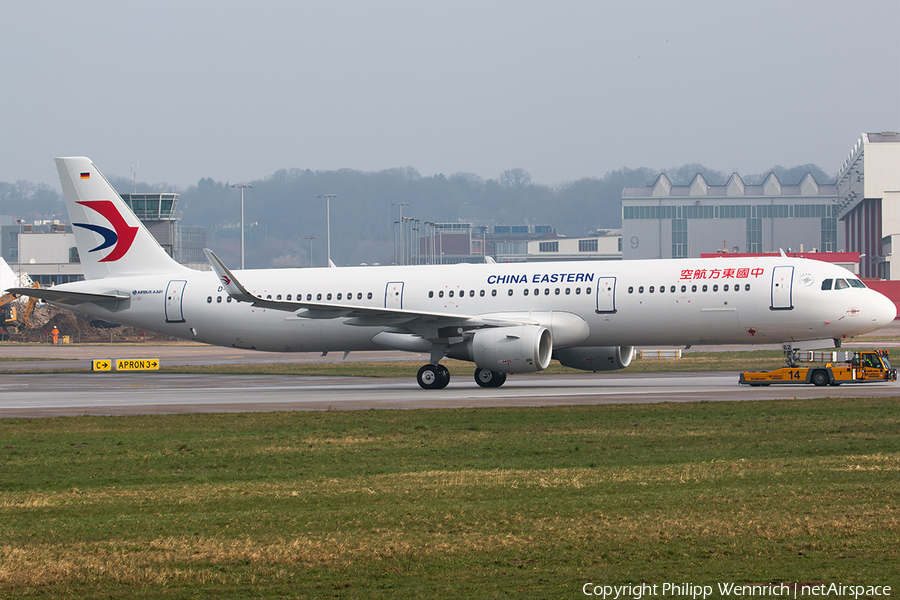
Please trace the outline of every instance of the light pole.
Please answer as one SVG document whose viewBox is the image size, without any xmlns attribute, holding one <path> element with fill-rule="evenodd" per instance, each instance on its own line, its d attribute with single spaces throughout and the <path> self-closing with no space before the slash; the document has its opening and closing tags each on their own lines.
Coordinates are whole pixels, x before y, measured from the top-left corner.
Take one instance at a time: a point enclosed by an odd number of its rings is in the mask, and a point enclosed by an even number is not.
<svg viewBox="0 0 900 600">
<path fill-rule="evenodd" d="M 330 199 L 338 196 L 335 194 L 326 194 L 317 196 L 319 198 L 324 198 L 326 201 L 326 234 L 327 256 L 327 266 L 331 267 L 330 240 Z"/>
<path fill-rule="evenodd" d="M 397 203 L 392 203 L 391 206 L 399 206 L 399 239 L 397 243 L 398 255 L 401 257 L 397 264 L 405 264 L 405 256 L 403 253 L 403 222 L 404 224 L 402 213 L 403 206 L 409 206 L 409 203 L 401 202 Z"/>
<path fill-rule="evenodd" d="M 305 239 L 309 240 L 310 246 L 310 266 L 312 269 L 313 265 L 313 240 L 317 240 L 317 236 L 306 236 Z"/>
<path fill-rule="evenodd" d="M 241 215 L 240 219 L 241 239 L 241 270 L 244 269 L 245 244 L 244 239 L 244 188 L 251 188 L 254 186 L 247 184 L 233 184 L 229 187 L 236 188 L 240 188 L 241 192 Z"/>
<path fill-rule="evenodd" d="M 16 222 L 19 226 L 19 230 L 17 238 L 17 251 L 18 273 L 18 280 L 16 284 L 18 286 L 22 286 L 22 272 L 21 265 L 22 255 L 21 246 L 22 228 L 25 222 L 25 221 L 21 219 L 17 219 Z"/>
</svg>

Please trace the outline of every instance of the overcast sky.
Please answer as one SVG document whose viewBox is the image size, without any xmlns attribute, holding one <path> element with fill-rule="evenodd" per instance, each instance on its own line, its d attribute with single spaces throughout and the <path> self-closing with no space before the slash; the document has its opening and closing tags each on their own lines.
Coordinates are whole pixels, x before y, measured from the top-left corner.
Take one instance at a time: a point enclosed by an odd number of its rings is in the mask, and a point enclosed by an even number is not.
<svg viewBox="0 0 900 600">
<path fill-rule="evenodd" d="M 744 1 L 444 2 L 156 1 L 0 0 L 0 181 L 30 180 L 58 185 L 53 156 L 86 155 L 106 174 L 130 177 L 132 163 L 139 164 L 138 180 L 184 187 L 206 177 L 235 183 L 265 177 L 282 168 L 379 170 L 410 165 L 424 175 L 472 172 L 489 179 L 510 168 L 527 169 L 535 182 L 550 184 L 603 175 L 621 167 L 665 168 L 696 162 L 718 170 L 754 174 L 776 165 L 815 164 L 835 174 L 862 132 L 900 129 L 900 1 Z"/>
</svg>

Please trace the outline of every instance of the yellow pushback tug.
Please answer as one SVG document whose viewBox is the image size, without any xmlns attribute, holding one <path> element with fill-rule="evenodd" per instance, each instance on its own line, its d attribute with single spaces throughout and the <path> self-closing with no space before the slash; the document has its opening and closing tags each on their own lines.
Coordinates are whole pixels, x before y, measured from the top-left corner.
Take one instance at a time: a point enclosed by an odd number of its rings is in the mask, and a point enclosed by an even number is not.
<svg viewBox="0 0 900 600">
<path fill-rule="evenodd" d="M 739 383 L 754 386 L 767 386 L 773 384 L 812 384 L 818 386 L 832 385 L 836 386 L 846 383 L 860 383 L 897 381 L 897 370 L 890 365 L 888 350 L 824 352 L 807 352 L 802 358 L 811 362 L 822 362 L 822 365 L 798 366 L 797 363 L 801 358 L 799 351 L 785 348 L 785 353 L 788 366 L 770 371 L 745 371 L 740 374 Z"/>
</svg>

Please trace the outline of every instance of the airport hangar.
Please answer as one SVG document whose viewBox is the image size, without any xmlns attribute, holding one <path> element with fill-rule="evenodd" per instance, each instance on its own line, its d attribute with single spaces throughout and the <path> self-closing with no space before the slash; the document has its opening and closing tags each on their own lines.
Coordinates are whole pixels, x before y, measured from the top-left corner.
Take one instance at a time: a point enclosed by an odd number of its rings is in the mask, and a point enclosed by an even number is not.
<svg viewBox="0 0 900 600">
<path fill-rule="evenodd" d="M 665 174 L 661 174 L 651 186 L 640 188 L 624 188 L 622 196 L 622 254 L 624 259 L 646 259 L 696 257 L 716 253 L 769 253 L 781 250 L 798 252 L 855 252 L 860 254 L 859 264 L 850 267 L 864 279 L 900 280 L 900 264 L 893 268 L 892 248 L 900 243 L 900 132 L 863 133 L 841 168 L 835 183 L 820 183 L 808 172 L 797 185 L 783 185 L 772 172 L 759 184 L 749 185 L 735 172 L 724 185 L 711 185 L 699 174 L 686 186 L 674 186 Z"/>
</svg>

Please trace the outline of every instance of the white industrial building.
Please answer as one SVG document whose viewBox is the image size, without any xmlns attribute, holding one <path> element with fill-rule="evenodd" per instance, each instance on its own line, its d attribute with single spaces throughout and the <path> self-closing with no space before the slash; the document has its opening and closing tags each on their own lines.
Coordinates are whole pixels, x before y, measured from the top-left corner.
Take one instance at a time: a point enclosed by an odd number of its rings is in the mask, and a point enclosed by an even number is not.
<svg viewBox="0 0 900 600">
<path fill-rule="evenodd" d="M 835 184 L 821 184 L 808 172 L 797 185 L 785 185 L 771 172 L 760 185 L 747 185 L 738 173 L 734 173 L 724 185 L 711 185 L 698 173 L 689 185 L 674 186 L 665 174 L 660 174 L 652 186 L 641 188 L 625 188 L 622 195 L 623 226 L 622 231 L 623 259 L 688 258 L 722 251 L 747 253 L 776 252 L 780 250 L 835 252 L 844 246 L 844 236 L 837 223 L 838 189 Z"/>
<path fill-rule="evenodd" d="M 864 133 L 840 168 L 837 184 L 839 200 L 838 207 L 838 218 L 842 222 L 848 250 L 859 252 L 862 256 L 860 262 L 860 273 L 861 277 L 900 280 L 900 266 L 892 267 L 893 262 L 900 260 L 900 254 L 893 256 L 893 248 L 900 250 L 900 132 Z"/>
</svg>

